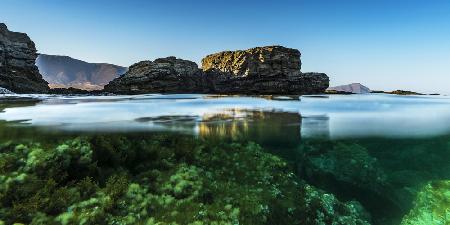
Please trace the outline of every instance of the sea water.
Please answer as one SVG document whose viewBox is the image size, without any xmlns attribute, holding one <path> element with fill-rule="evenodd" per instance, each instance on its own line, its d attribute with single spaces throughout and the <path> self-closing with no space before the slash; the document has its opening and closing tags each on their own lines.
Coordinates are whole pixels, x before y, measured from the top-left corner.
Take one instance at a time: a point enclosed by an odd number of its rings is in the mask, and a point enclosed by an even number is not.
<svg viewBox="0 0 450 225">
<path fill-rule="evenodd" d="M 449 224 L 450 218 L 450 98 L 445 96 L 402 96 L 379 94 L 355 95 L 279 96 L 229 96 L 188 94 L 178 95 L 151 94 L 130 96 L 9 95 L 0 97 L 0 219 L 8 224 L 16 222 L 39 224 L 183 224 Z"/>
</svg>

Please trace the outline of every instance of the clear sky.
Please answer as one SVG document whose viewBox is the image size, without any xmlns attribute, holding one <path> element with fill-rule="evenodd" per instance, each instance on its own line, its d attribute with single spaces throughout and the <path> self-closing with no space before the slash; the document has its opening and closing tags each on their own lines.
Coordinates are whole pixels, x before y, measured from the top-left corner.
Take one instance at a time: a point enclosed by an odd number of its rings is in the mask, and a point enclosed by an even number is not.
<svg viewBox="0 0 450 225">
<path fill-rule="evenodd" d="M 35 42 L 40 53 L 65 55 L 91 62 L 106 62 L 126 66 L 145 59 L 153 59 L 172 55 L 199 63 L 205 55 L 219 51 L 241 49 L 274 44 L 299 49 L 302 53 L 303 71 L 325 72 L 330 76 L 332 85 L 360 82 L 372 89 L 405 89 L 424 92 L 437 92 L 450 94 L 450 0 L 280 0 L 276 1 L 250 0 L 188 0 L 184 1 L 178 0 L 76 0 L 72 1 L 54 0 L 1 0 L 0 21 L 6 23 L 11 30 L 28 33 Z"/>
</svg>

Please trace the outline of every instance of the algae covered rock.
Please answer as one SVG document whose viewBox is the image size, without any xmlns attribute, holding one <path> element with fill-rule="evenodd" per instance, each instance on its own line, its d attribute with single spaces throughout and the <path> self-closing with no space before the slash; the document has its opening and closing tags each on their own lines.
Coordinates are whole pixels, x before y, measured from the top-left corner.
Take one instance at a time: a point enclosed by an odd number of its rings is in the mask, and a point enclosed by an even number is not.
<svg viewBox="0 0 450 225">
<path fill-rule="evenodd" d="M 341 203 L 334 195 L 326 193 L 309 185 L 305 185 L 302 190 L 304 197 L 303 202 L 302 200 L 303 213 L 305 213 L 303 224 L 311 224 L 318 225 L 322 224 L 359 225 L 369 225 L 370 218 L 369 214 L 365 211 L 359 203 L 353 202 Z"/>
<path fill-rule="evenodd" d="M 450 224 L 450 180 L 445 180 L 443 181 L 435 181 L 428 184 L 418 193 L 415 201 L 415 205 L 413 209 L 403 219 L 401 225 L 426 225 L 430 224 L 437 225 L 445 225 Z"/>
<path fill-rule="evenodd" d="M 69 138 L 57 143 L 14 143 L 10 142 L 0 145 L 0 217 L 8 224 L 18 223 L 33 224 L 221 224 L 322 224 L 332 220 L 334 224 L 366 224 L 369 219 L 356 204 L 341 202 L 335 197 L 306 184 L 296 178 L 289 164 L 280 157 L 267 153 L 258 144 L 243 142 L 210 142 L 200 139 L 178 135 L 149 135 L 144 139 L 140 136 L 110 135 L 95 135 L 90 137 Z"/>
</svg>

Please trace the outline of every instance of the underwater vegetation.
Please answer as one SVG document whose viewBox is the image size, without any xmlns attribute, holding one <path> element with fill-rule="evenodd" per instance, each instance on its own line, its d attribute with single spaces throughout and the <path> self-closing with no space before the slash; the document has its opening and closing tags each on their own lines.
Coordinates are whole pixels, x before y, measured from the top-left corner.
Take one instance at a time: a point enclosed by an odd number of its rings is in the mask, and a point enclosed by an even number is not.
<svg viewBox="0 0 450 225">
<path fill-rule="evenodd" d="M 294 161 L 296 165 L 296 174 L 307 182 L 330 193 L 332 193 L 342 201 L 348 201 L 357 200 L 370 213 L 373 224 L 401 224 L 403 215 L 409 214 L 408 218 L 426 217 L 433 218 L 425 222 L 419 222 L 419 219 L 403 219 L 403 224 L 449 224 L 449 218 L 448 213 L 450 208 L 448 204 L 450 200 L 448 184 L 446 190 L 444 181 L 428 183 L 432 180 L 450 179 L 450 147 L 447 137 L 438 137 L 433 139 L 405 140 L 391 139 L 327 140 L 303 140 L 299 146 Z M 432 209 L 442 208 L 441 213 L 431 213 Z"/>
<path fill-rule="evenodd" d="M 293 171 L 292 165 L 281 158 L 265 151 L 257 144 L 250 142 L 210 142 L 197 138 L 178 135 L 161 134 L 128 136 L 109 134 L 66 138 L 56 141 L 27 141 L 23 140 L 18 143 L 6 141 L 0 145 L 0 224 L 22 223 L 27 224 L 188 224 L 196 225 L 205 224 L 221 225 L 226 224 L 343 224 L 369 224 L 370 217 L 361 205 L 355 201 L 343 202 L 333 195 L 316 188 L 297 178 Z"/>
<path fill-rule="evenodd" d="M 444 225 L 450 224 L 450 180 L 446 180 L 442 181 L 433 181 L 428 184 L 418 193 L 414 208 L 412 209 L 410 213 L 403 218 L 401 225 L 423 225 L 427 224 Z"/>
</svg>

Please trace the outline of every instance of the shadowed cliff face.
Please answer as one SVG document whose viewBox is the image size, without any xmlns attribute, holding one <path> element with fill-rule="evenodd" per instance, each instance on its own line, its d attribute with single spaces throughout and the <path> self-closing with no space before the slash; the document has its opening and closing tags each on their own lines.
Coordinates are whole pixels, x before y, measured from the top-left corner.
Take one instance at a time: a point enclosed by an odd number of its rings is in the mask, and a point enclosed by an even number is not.
<svg viewBox="0 0 450 225">
<path fill-rule="evenodd" d="M 27 35 L 23 33 L 12 32 L 8 30 L 6 25 L 0 22 L 0 86 L 16 93 L 47 93 L 49 88 L 48 84 L 42 77 L 35 65 L 35 61 L 37 56 L 35 45 Z"/>
<path fill-rule="evenodd" d="M 202 70 L 193 62 L 172 57 L 158 59 L 153 62 L 147 61 L 140 62 L 131 66 L 129 71 L 123 76 L 114 80 L 105 86 L 105 91 L 124 94 L 159 93 L 209 93 L 232 94 L 283 94 L 295 95 L 323 93 L 329 85 L 329 79 L 327 75 L 322 73 L 300 73 L 301 63 L 299 50 L 277 46 L 255 47 L 246 51 L 223 52 L 210 55 L 202 59 Z"/>
<path fill-rule="evenodd" d="M 37 59 L 36 63 L 45 80 L 49 82 L 51 88 L 65 88 L 72 87 L 85 90 L 98 90 L 103 89 L 103 86 L 126 72 L 127 68 L 111 64 L 101 63 L 89 63 L 66 56 L 60 56 L 40 54 Z"/>
</svg>

